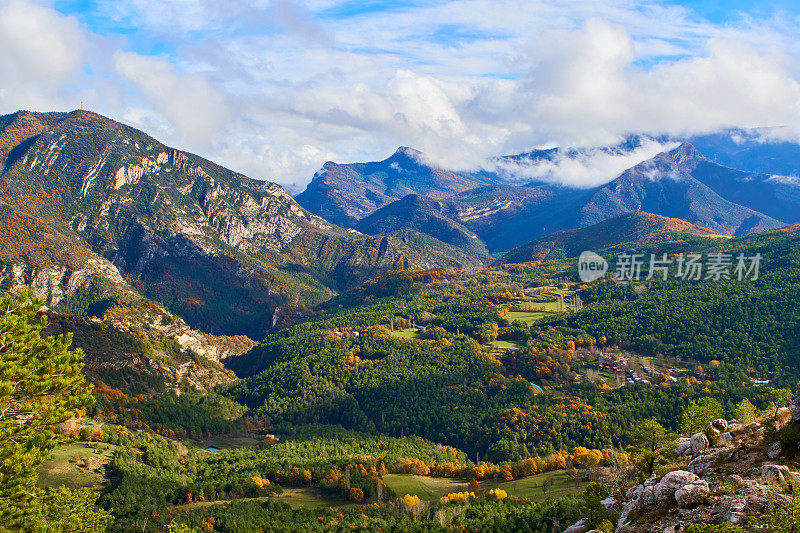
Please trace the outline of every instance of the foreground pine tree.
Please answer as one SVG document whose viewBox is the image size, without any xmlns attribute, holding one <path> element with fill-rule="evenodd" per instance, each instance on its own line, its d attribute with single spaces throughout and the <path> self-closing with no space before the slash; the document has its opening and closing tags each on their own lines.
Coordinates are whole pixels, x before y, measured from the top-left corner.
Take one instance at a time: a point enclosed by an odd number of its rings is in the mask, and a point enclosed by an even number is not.
<svg viewBox="0 0 800 533">
<path fill-rule="evenodd" d="M 91 390 L 86 385 L 81 371 L 83 354 L 80 350 L 69 350 L 72 340 L 71 334 L 42 338 L 41 333 L 48 323 L 45 317 L 35 318 L 44 302 L 34 297 L 30 289 L 24 289 L 16 296 L 0 297 L 0 531 L 103 531 L 109 520 L 107 513 L 93 509 L 96 497 L 84 492 L 65 489 L 44 491 L 36 487 L 37 469 L 48 458 L 58 439 L 58 426 L 75 415 L 80 415 L 92 401 Z M 75 518 L 85 516 L 84 523 L 76 523 Z M 71 519 L 65 522 L 62 518 L 70 515 Z"/>
</svg>

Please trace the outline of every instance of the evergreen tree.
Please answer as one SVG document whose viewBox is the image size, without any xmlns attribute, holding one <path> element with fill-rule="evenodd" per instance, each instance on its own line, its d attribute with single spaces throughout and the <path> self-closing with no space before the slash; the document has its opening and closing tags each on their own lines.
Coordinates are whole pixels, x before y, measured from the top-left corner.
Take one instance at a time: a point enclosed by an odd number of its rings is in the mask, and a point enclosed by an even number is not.
<svg viewBox="0 0 800 533">
<path fill-rule="evenodd" d="M 48 457 L 58 440 L 56 431 L 59 425 L 74 416 L 81 415 L 92 400 L 90 388 L 84 386 L 82 351 L 68 349 L 72 342 L 71 334 L 42 338 L 41 333 L 47 324 L 46 317 L 35 318 L 44 301 L 33 297 L 32 291 L 24 288 L 18 295 L 0 298 L 0 530 L 20 531 L 41 528 L 46 501 L 42 499 L 43 493 L 36 487 L 37 469 Z"/>
</svg>

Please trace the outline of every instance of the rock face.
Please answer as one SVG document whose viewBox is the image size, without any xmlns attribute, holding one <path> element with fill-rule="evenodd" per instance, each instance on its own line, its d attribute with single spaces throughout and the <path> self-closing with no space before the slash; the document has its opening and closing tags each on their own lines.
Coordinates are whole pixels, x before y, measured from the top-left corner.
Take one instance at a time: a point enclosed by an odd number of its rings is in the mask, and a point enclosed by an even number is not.
<svg viewBox="0 0 800 533">
<path fill-rule="evenodd" d="M 590 530 L 587 524 L 586 525 L 586 520 L 581 520 L 571 525 L 561 533 L 586 533 Z"/>
<path fill-rule="evenodd" d="M 762 466 L 760 470 L 761 481 L 765 483 L 772 483 L 783 484 L 792 481 L 797 481 L 800 477 L 797 472 L 791 472 L 788 466 L 782 465 L 767 464 Z"/>
<path fill-rule="evenodd" d="M 709 445 L 708 439 L 704 433 L 699 432 L 691 436 L 691 447 L 692 455 L 697 455 L 701 453 L 707 449 Z"/>
<path fill-rule="evenodd" d="M 659 480 L 653 476 L 627 494 L 630 498 L 623 507 L 618 523 L 618 528 L 625 526 L 632 511 L 636 511 L 640 514 L 646 514 L 664 508 L 676 505 L 681 508 L 690 508 L 704 501 L 710 492 L 709 483 L 690 472 L 682 470 L 678 470 L 667 473 Z"/>
<path fill-rule="evenodd" d="M 687 470 L 697 475 L 703 475 L 708 468 L 712 462 L 714 458 L 710 455 L 701 455 L 694 458 L 689 464 Z"/>
<path fill-rule="evenodd" d="M 664 476 L 655 487 L 656 499 L 656 505 L 662 507 L 666 506 L 674 501 L 681 507 L 688 507 L 699 503 L 709 492 L 709 487 L 706 481 L 699 479 L 697 475 L 687 471 L 678 470 L 669 473 Z"/>
<path fill-rule="evenodd" d="M 692 447 L 691 440 L 688 438 L 683 438 L 679 440 L 677 448 L 677 453 L 682 456 L 691 453 Z"/>
<path fill-rule="evenodd" d="M 714 419 L 709 425 L 709 428 L 713 431 L 718 435 L 723 432 L 727 431 L 728 427 L 728 422 L 724 419 Z"/>
</svg>

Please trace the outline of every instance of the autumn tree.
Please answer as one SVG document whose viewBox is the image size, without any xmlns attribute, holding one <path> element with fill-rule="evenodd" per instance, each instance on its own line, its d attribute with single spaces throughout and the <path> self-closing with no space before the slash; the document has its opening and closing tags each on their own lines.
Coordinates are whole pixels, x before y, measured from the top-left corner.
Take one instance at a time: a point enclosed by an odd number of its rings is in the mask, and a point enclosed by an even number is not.
<svg viewBox="0 0 800 533">
<path fill-rule="evenodd" d="M 71 507 L 70 520 L 93 507 L 94 501 L 91 496 L 61 492 L 47 494 L 36 486 L 37 468 L 47 459 L 58 440 L 56 431 L 59 425 L 84 411 L 92 400 L 90 388 L 84 386 L 82 351 L 68 349 L 73 340 L 71 334 L 42 338 L 41 332 L 47 325 L 46 317 L 35 318 L 44 301 L 34 297 L 30 289 L 23 289 L 18 296 L 6 296 L 0 299 L 0 530 L 28 530 L 40 528 L 59 530 L 51 521 L 60 519 L 59 508 Z M 84 531 L 103 531 L 103 519 L 98 519 L 96 528 L 88 526 Z"/>
</svg>

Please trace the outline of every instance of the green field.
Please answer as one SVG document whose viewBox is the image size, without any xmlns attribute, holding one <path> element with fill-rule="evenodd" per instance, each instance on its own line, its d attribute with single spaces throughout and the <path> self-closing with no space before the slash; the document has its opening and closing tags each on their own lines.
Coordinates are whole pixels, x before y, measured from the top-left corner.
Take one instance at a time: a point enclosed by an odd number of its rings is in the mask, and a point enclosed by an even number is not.
<svg viewBox="0 0 800 533">
<path fill-rule="evenodd" d="M 94 449 L 90 448 L 84 443 L 72 443 L 57 446 L 51 454 L 51 459 L 44 463 L 39 469 L 38 486 L 43 487 L 57 487 L 63 485 L 72 488 L 88 487 L 102 485 L 106 482 L 104 475 L 105 464 L 111 457 L 117 446 L 100 443 L 93 443 L 100 452 L 96 454 Z M 85 458 L 88 463 L 86 467 L 76 465 L 76 463 L 69 461 L 75 457 Z"/>
<path fill-rule="evenodd" d="M 457 492 L 468 490 L 468 483 L 462 480 L 447 478 L 438 478 L 422 476 L 401 474 L 386 474 L 382 478 L 386 484 L 397 496 L 401 497 L 406 494 L 418 495 L 421 499 L 431 501 L 436 500 L 448 493 Z"/>
<path fill-rule="evenodd" d="M 284 490 L 280 495 L 273 496 L 274 500 L 286 503 L 295 508 L 314 508 L 337 507 L 356 507 L 359 505 L 345 499 L 325 494 L 315 489 L 309 488 L 289 488 Z"/>
<path fill-rule="evenodd" d="M 535 502 L 551 497 L 555 498 L 568 495 L 582 493 L 588 483 L 582 481 L 576 482 L 564 471 L 552 471 L 508 482 L 495 482 L 491 480 L 484 480 L 480 482 L 481 490 L 487 491 L 493 488 L 502 488 L 511 496 L 526 497 Z M 394 493 L 399 496 L 406 494 L 418 495 L 423 500 L 434 501 L 448 493 L 468 490 L 468 484 L 466 480 L 397 474 L 388 474 L 383 476 L 383 480 Z M 548 484 L 545 491 L 541 490 L 544 483 Z"/>
<path fill-rule="evenodd" d="M 397 337 L 407 339 L 418 339 L 420 338 L 418 330 L 414 328 L 410 328 L 402 330 L 396 330 L 391 332 L 391 335 Z"/>
<path fill-rule="evenodd" d="M 511 311 L 506 314 L 504 318 L 510 322 L 516 321 L 517 320 L 522 322 L 528 324 L 532 323 L 541 318 L 547 315 L 548 313 L 537 311 Z"/>
<path fill-rule="evenodd" d="M 521 348 L 519 344 L 515 342 L 500 340 L 495 340 L 490 343 L 490 346 L 496 348 L 512 349 L 516 349 Z"/>
<path fill-rule="evenodd" d="M 249 501 L 270 499 L 288 504 L 295 509 L 302 508 L 312 509 L 332 507 L 340 508 L 349 507 L 357 507 L 359 504 L 337 497 L 325 494 L 316 489 L 303 487 L 305 488 L 285 488 L 281 494 L 270 496 L 266 496 L 250 498 L 243 498 L 232 500 L 198 501 L 190 503 L 174 506 L 174 509 L 190 509 L 215 505 L 226 505 L 233 501 Z"/>
</svg>

